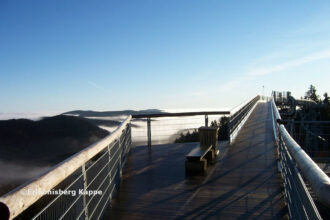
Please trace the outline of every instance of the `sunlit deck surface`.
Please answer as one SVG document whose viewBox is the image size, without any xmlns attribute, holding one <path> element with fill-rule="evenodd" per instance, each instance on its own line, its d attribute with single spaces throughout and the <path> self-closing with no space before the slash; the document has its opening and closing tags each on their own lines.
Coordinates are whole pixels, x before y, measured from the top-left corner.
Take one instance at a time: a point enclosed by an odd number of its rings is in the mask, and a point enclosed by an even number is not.
<svg viewBox="0 0 330 220">
<path fill-rule="evenodd" d="M 206 174 L 192 177 L 185 174 L 185 156 L 197 143 L 156 145 L 149 148 L 142 146 L 132 148 L 123 176 L 119 191 L 106 214 L 104 219 L 237 219 L 258 218 L 263 219 L 278 218 L 286 218 L 287 212 L 284 202 L 284 196 L 281 187 L 281 176 L 277 171 L 276 152 L 273 135 L 270 104 L 259 103 L 254 110 L 234 142 L 229 146 L 224 143 L 219 144 L 221 153 L 216 164 L 209 167 Z"/>
</svg>

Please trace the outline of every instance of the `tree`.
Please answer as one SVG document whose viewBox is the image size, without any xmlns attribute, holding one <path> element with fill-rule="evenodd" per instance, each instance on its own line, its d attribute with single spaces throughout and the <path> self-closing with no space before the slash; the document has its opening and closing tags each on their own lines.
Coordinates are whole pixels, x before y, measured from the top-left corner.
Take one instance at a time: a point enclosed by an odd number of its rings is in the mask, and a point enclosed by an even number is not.
<svg viewBox="0 0 330 220">
<path fill-rule="evenodd" d="M 327 92 L 325 94 L 324 92 L 324 96 L 323 94 L 324 98 L 323 102 L 325 105 L 329 105 L 330 101 L 330 99 Z"/>
<path fill-rule="evenodd" d="M 319 95 L 316 94 L 316 90 L 317 91 L 315 87 L 316 86 L 310 85 L 310 87 L 308 91 L 307 91 L 305 95 L 305 99 L 310 99 L 316 102 L 319 102 Z"/>
<path fill-rule="evenodd" d="M 216 120 L 212 121 L 211 122 L 210 127 L 219 127 L 219 126 Z"/>
</svg>

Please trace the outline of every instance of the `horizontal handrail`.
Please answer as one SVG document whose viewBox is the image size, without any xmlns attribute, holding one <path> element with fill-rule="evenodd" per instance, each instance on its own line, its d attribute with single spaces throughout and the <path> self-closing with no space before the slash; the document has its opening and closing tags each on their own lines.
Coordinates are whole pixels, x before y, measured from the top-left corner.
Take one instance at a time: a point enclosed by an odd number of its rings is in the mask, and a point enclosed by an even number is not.
<svg viewBox="0 0 330 220">
<path fill-rule="evenodd" d="M 283 124 L 278 126 L 278 131 L 283 139 L 290 153 L 295 160 L 302 174 L 306 178 L 310 185 L 313 191 L 321 202 L 329 208 L 330 208 L 330 179 L 321 169 L 306 153 L 299 145 L 290 135 Z M 275 119 L 282 119 L 277 109 L 273 98 L 272 101 L 272 107 L 275 115 Z M 275 131 L 276 138 L 278 142 L 278 136 Z"/>
<path fill-rule="evenodd" d="M 301 123 L 306 124 L 330 124 L 330 121 L 315 121 L 317 120 L 313 121 L 304 121 L 306 120 L 302 121 L 297 121 L 285 120 L 281 120 L 281 122 L 286 123 L 301 124 Z"/>
<path fill-rule="evenodd" d="M 230 109 L 231 115 L 235 114 L 236 112 L 243 108 L 246 104 L 250 102 L 253 98 L 250 98 L 242 102 L 234 107 Z"/>
<path fill-rule="evenodd" d="M 229 115 L 230 113 L 230 111 L 202 111 L 200 112 L 188 112 L 170 113 L 158 113 L 142 114 L 138 114 L 132 115 L 132 118 L 147 118 L 164 117 L 173 117 L 186 116 L 190 116 L 207 115 Z"/>
<path fill-rule="evenodd" d="M 205 126 L 208 126 L 208 116 L 211 115 L 230 115 L 230 111 L 202 111 L 198 112 L 187 112 L 167 113 L 158 113 L 142 114 L 138 114 L 132 115 L 132 118 L 136 119 L 140 119 L 143 118 L 147 119 L 147 143 L 148 147 L 151 147 L 151 118 L 166 117 L 178 117 L 197 116 L 205 116 Z"/>
<path fill-rule="evenodd" d="M 9 208 L 10 212 L 10 218 L 14 218 L 25 210 L 33 204 L 44 195 L 38 193 L 28 194 L 28 190 L 38 192 L 46 192 L 52 189 L 75 171 L 117 139 L 119 139 L 128 124 L 130 123 L 132 116 L 128 116 L 113 132 L 101 140 L 93 144 L 79 152 L 73 155 L 67 159 L 60 163 L 56 165 L 47 172 L 20 186 L 11 191 L 0 198 L 0 202 L 5 204 Z"/>
<path fill-rule="evenodd" d="M 245 117 L 260 99 L 260 96 L 256 96 L 247 103 L 233 114 L 231 115 L 229 123 L 229 131 L 231 135 L 241 123 L 244 119 Z"/>
<path fill-rule="evenodd" d="M 132 115 L 133 120 L 134 119 L 140 119 L 142 118 L 147 119 L 147 134 L 148 146 L 151 147 L 151 119 L 153 118 L 164 117 L 175 117 L 196 116 L 205 116 L 205 126 L 208 126 L 208 116 L 213 115 L 222 115 L 226 116 L 231 120 L 228 120 L 229 124 L 234 126 L 231 126 L 232 129 L 229 131 L 233 132 L 238 125 L 241 120 L 245 118 L 246 115 L 249 111 L 260 98 L 260 96 L 257 96 L 252 99 L 247 102 L 248 103 L 242 103 L 245 105 L 239 105 L 239 110 L 236 106 L 237 111 L 231 111 L 233 110 L 227 111 L 207 111 L 191 112 L 187 112 L 165 113 L 158 113 L 142 114 L 138 114 Z M 228 134 L 228 138 L 230 139 L 230 134 Z"/>
</svg>

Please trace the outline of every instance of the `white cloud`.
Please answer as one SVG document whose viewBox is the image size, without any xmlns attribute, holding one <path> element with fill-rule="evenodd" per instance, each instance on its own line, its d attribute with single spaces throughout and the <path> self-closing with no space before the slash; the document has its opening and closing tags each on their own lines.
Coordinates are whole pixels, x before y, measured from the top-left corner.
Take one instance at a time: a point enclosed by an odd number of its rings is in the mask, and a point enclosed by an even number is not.
<svg viewBox="0 0 330 220">
<path fill-rule="evenodd" d="M 301 58 L 296 59 L 286 62 L 276 65 L 265 67 L 255 67 L 251 69 L 248 71 L 248 75 L 253 76 L 257 76 L 270 74 L 276 72 L 277 72 L 301 65 L 315 61 L 323 59 L 330 58 L 330 49 L 328 50 L 322 51 L 305 56 Z"/>
<path fill-rule="evenodd" d="M 256 66 L 248 70 L 240 75 L 235 77 L 230 80 L 221 82 L 216 85 L 214 84 L 205 89 L 206 92 L 195 94 L 196 95 L 207 97 L 212 96 L 212 94 L 230 94 L 230 96 L 239 96 L 240 94 L 249 95 L 254 94 L 256 91 L 262 93 L 262 78 L 255 80 L 261 76 L 262 76 L 274 73 L 291 68 L 309 63 L 318 60 L 330 58 L 330 48 L 329 50 L 325 50 L 314 53 L 298 58 L 285 62 L 275 65 L 270 65 L 266 67 L 256 65 Z M 277 59 L 280 54 L 276 54 L 273 59 Z M 267 56 L 267 59 L 272 57 L 271 56 Z"/>
<path fill-rule="evenodd" d="M 238 78 L 228 81 L 223 84 L 220 84 L 219 90 L 221 90 L 218 92 L 227 92 L 231 91 L 236 88 L 243 83 L 246 79 L 247 78 L 243 76 L 239 78 Z"/>
<path fill-rule="evenodd" d="M 87 80 L 87 83 L 93 87 L 97 89 L 102 91 L 103 92 L 107 92 L 107 90 L 95 83 L 95 82 Z"/>
</svg>

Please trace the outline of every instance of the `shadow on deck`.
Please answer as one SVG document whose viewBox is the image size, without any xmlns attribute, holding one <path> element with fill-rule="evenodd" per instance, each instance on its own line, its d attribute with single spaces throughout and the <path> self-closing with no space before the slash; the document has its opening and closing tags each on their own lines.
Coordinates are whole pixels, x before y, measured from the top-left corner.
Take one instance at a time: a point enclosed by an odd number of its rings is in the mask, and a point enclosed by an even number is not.
<svg viewBox="0 0 330 220">
<path fill-rule="evenodd" d="M 254 110 L 234 142 L 229 146 L 225 143 L 220 143 L 220 155 L 216 164 L 209 167 L 206 174 L 197 176 L 185 176 L 185 156 L 197 143 L 158 145 L 152 147 L 140 146 L 132 148 L 127 164 L 124 170 L 119 192 L 112 202 L 105 219 L 239 219 L 256 218 L 267 219 L 276 218 L 287 218 L 287 211 L 281 186 L 281 177 L 277 171 L 276 152 L 274 145 L 270 107 L 267 103 L 259 103 Z"/>
</svg>

